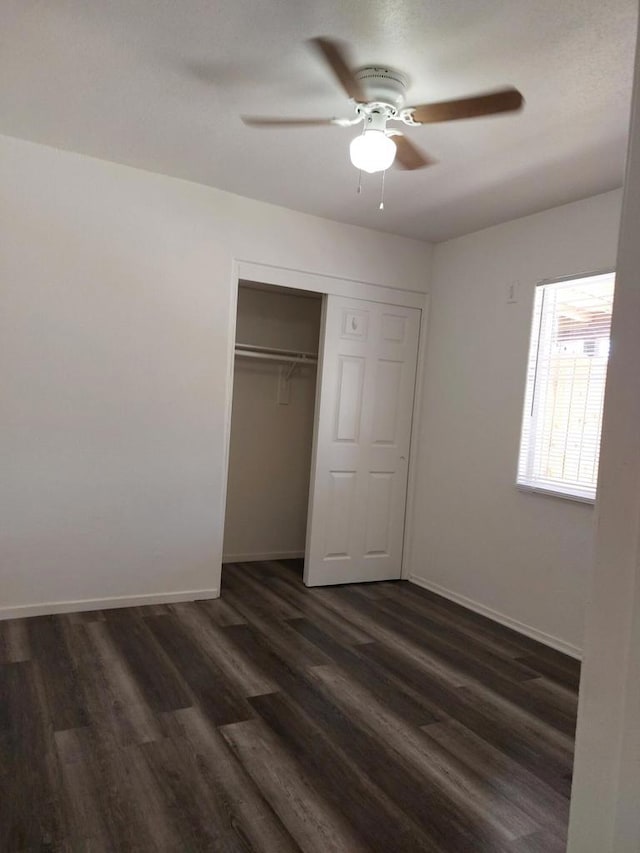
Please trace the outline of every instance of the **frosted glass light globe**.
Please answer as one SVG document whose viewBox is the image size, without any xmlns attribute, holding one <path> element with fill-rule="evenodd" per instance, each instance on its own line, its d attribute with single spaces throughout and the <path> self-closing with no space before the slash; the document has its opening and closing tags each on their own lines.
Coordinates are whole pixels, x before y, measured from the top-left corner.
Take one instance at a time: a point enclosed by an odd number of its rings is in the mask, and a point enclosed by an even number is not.
<svg viewBox="0 0 640 853">
<path fill-rule="evenodd" d="M 353 139 L 350 145 L 350 156 L 352 164 L 358 169 L 370 173 L 384 171 L 392 165 L 396 154 L 396 146 L 392 139 L 386 135 L 384 131 L 378 130 L 366 130 L 364 133 Z"/>
</svg>

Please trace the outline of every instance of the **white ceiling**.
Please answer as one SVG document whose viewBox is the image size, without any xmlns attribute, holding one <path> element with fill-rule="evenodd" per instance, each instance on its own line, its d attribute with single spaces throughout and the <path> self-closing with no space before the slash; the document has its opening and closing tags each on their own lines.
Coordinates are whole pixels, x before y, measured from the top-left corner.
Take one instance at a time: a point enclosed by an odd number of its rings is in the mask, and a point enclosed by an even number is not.
<svg viewBox="0 0 640 853">
<path fill-rule="evenodd" d="M 0 132 L 187 179 L 330 218 L 428 240 L 440 240 L 622 185 L 631 87 L 637 0 L 286 0 L 0 0 Z M 304 42 L 314 35 L 330 35 L 352 43 L 354 65 L 384 63 L 406 71 L 411 79 L 409 103 L 443 100 L 512 84 L 522 91 L 527 101 L 524 113 L 406 129 L 439 163 L 420 172 L 388 172 L 384 213 L 377 210 L 380 176 L 367 177 L 361 196 L 356 195 L 357 173 L 348 160 L 348 142 L 358 131 L 334 127 L 271 131 L 245 128 L 239 114 L 351 116 L 351 108 L 331 76 Z"/>
</svg>

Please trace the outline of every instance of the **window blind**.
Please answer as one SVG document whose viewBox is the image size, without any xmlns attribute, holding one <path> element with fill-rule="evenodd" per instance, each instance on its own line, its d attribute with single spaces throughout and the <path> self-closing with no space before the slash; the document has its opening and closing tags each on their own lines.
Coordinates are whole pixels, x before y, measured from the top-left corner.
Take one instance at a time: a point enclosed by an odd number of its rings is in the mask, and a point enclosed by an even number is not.
<svg viewBox="0 0 640 853">
<path fill-rule="evenodd" d="M 520 485 L 586 500 L 594 500 L 596 492 L 602 419 L 609 349 L 615 274 L 611 273 L 538 285 L 535 297 L 517 481 Z"/>
</svg>

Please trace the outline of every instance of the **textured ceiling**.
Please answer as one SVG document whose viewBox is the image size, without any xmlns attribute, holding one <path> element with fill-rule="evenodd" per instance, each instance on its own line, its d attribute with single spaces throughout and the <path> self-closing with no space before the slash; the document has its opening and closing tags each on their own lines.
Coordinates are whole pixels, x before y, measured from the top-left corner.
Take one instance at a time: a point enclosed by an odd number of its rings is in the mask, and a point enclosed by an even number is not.
<svg viewBox="0 0 640 853">
<path fill-rule="evenodd" d="M 2 0 L 0 7 L 0 132 L 191 180 L 326 217 L 428 240 L 440 240 L 622 185 L 637 12 L 634 0 L 269 0 Z M 357 131 L 335 127 L 273 131 L 245 128 L 239 114 L 351 116 L 351 107 L 304 40 L 324 34 L 351 42 L 355 65 L 385 63 L 410 75 L 409 103 L 448 99 L 513 83 L 528 100 L 523 113 L 407 129 L 421 146 L 438 160 L 438 165 L 414 174 L 393 170 L 387 174 L 385 212 L 377 211 L 380 176 L 366 177 L 361 195 L 356 195 L 357 173 L 348 161 L 348 143 Z"/>
</svg>

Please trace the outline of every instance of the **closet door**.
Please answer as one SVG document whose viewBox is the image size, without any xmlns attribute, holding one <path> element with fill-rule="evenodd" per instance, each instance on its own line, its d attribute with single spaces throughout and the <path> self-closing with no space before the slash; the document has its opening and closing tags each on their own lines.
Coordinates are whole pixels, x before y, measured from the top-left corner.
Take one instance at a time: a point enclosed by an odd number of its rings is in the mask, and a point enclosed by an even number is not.
<svg viewBox="0 0 640 853">
<path fill-rule="evenodd" d="M 327 296 L 318 418 L 315 439 L 304 580 L 310 586 L 400 578 L 409 454 L 420 318 L 420 310 L 359 300 Z"/>
</svg>

